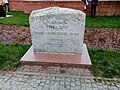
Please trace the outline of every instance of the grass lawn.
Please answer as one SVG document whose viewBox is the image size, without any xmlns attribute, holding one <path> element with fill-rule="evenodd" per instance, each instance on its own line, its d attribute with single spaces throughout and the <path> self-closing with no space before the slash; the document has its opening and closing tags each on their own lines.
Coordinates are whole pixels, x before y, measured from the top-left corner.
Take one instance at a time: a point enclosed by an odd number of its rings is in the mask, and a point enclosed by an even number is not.
<svg viewBox="0 0 120 90">
<path fill-rule="evenodd" d="M 120 28 L 120 16 L 106 16 L 100 17 L 102 16 L 98 16 L 94 18 L 88 17 L 86 19 L 86 27 L 90 27 L 103 28 Z M 29 14 L 26 14 L 22 12 L 17 12 L 13 11 L 15 12 L 9 12 L 6 14 L 13 15 L 13 17 L 9 18 L 4 18 L 0 19 L 0 25 L 16 25 L 25 26 L 29 26 Z"/>
<path fill-rule="evenodd" d="M 20 66 L 20 61 L 19 61 L 21 57 L 22 57 L 29 47 L 31 45 L 27 45 L 13 44 L 5 44 L 7 45 L 3 44 L 0 44 L 0 69 L 3 70 L 8 70 L 16 68 L 19 64 Z"/>
<path fill-rule="evenodd" d="M 92 61 L 93 66 L 92 67 L 92 72 L 95 76 L 108 77 L 120 77 L 120 52 L 118 51 L 109 51 L 101 50 L 89 49 L 90 56 Z M 0 44 L 0 69 L 3 70 L 8 70 L 13 69 L 20 65 L 20 59 L 28 49 L 31 46 L 29 45 L 25 45 L 15 44 L 11 44 L 7 45 L 9 44 L 3 45 L 5 44 Z"/>
<path fill-rule="evenodd" d="M 95 76 L 108 77 L 119 77 L 120 79 L 120 51 L 111 51 L 101 50 L 89 49 L 89 51 L 93 66 L 92 67 L 92 71 Z M 20 65 L 20 59 L 28 49 L 31 46 L 29 45 L 11 44 L 5 44 L 7 45 L 1 44 L 0 45 L 0 69 L 3 70 L 7 70 L 15 68 L 19 65 Z M 88 17 L 86 19 L 86 27 L 105 28 L 120 28 L 120 16 L 107 16 L 101 17 L 99 16 L 94 18 Z M 13 17 L 9 18 L 0 18 L 0 25 L 12 25 L 25 26 L 29 26 L 29 14 L 25 14 L 22 12 L 9 12 L 6 14 L 13 15 Z"/>
<path fill-rule="evenodd" d="M 11 25 L 24 26 L 29 26 L 29 14 L 26 14 L 22 12 L 17 12 L 13 11 L 15 12 L 8 12 L 7 15 L 14 15 L 12 17 L 6 18 L 0 18 L 0 25 Z"/>
<path fill-rule="evenodd" d="M 120 51 L 108 51 L 100 49 L 101 50 L 89 49 L 89 52 L 93 66 L 92 67 L 92 72 L 94 76 L 109 77 L 119 77 L 120 79 Z"/>
<path fill-rule="evenodd" d="M 94 18 L 88 17 L 87 16 L 86 23 L 86 27 L 100 28 L 120 28 L 120 16 L 98 16 Z"/>
</svg>

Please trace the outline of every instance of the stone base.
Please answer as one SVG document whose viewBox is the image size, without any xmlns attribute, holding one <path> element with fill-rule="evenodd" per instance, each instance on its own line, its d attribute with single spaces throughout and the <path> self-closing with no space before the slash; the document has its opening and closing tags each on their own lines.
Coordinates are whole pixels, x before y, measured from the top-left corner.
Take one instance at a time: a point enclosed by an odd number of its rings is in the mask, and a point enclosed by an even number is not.
<svg viewBox="0 0 120 90">
<path fill-rule="evenodd" d="M 92 66 L 90 58 L 88 52 L 86 45 L 87 44 L 83 44 L 83 47 L 82 54 L 74 53 L 58 53 L 42 52 L 34 52 L 33 50 L 33 46 L 30 47 L 30 48 L 26 53 L 21 59 L 22 60 L 20 60 L 22 64 L 33 65 L 40 65 L 47 66 L 45 65 L 52 66 L 63 66 L 67 67 L 65 66 L 73 67 L 77 67 L 90 68 Z"/>
</svg>

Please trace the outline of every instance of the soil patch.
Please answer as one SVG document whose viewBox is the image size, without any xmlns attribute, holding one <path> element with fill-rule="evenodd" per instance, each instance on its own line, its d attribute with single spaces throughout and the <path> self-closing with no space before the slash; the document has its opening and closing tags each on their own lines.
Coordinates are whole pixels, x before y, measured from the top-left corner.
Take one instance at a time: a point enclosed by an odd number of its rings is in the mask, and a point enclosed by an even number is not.
<svg viewBox="0 0 120 90">
<path fill-rule="evenodd" d="M 89 48 L 99 48 L 111 50 L 120 50 L 120 28 L 86 28 L 84 41 L 87 45 Z"/>
<path fill-rule="evenodd" d="M 86 28 L 85 32 L 84 43 L 86 43 L 89 48 L 99 48 L 111 50 L 120 50 L 120 28 Z M 31 44 L 31 36 L 29 27 L 20 26 L 16 26 L 2 25 L 4 26 L 0 26 L 0 43 L 14 43 L 27 44 Z"/>
</svg>

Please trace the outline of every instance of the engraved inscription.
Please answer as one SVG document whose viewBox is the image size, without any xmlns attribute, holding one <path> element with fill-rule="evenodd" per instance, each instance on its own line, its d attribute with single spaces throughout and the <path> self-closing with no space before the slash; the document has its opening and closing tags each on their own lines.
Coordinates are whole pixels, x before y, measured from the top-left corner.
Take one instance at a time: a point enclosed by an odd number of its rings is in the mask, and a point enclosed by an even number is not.
<svg viewBox="0 0 120 90">
<path fill-rule="evenodd" d="M 82 51 L 82 47 L 84 34 L 85 24 L 85 14 L 83 12 L 76 10 L 66 8 L 54 7 L 52 9 L 52 6 L 49 10 L 49 8 L 40 10 L 33 11 L 35 12 L 31 14 L 33 15 L 30 15 L 30 28 L 32 36 L 32 42 L 34 50 L 34 51 L 57 52 L 74 53 L 81 53 Z"/>
<path fill-rule="evenodd" d="M 46 35 L 44 34 L 49 35 L 68 35 L 75 36 L 79 36 L 80 33 L 75 33 L 71 32 L 73 33 L 65 32 L 35 32 L 36 35 Z"/>
<path fill-rule="evenodd" d="M 67 22 L 67 21 L 62 20 L 64 21 L 60 20 L 56 20 L 56 16 L 55 18 L 54 16 L 55 20 L 50 20 L 53 18 L 43 21 L 44 26 L 49 29 L 60 30 L 68 29 L 69 27 L 68 23 Z"/>
<path fill-rule="evenodd" d="M 63 47 L 64 45 L 63 39 L 50 39 L 50 42 L 46 44 L 53 46 L 58 47 Z"/>
<path fill-rule="evenodd" d="M 60 26 L 50 25 L 46 25 L 46 28 L 50 29 L 48 28 L 58 30 L 68 29 L 70 27 L 66 26 Z"/>
</svg>

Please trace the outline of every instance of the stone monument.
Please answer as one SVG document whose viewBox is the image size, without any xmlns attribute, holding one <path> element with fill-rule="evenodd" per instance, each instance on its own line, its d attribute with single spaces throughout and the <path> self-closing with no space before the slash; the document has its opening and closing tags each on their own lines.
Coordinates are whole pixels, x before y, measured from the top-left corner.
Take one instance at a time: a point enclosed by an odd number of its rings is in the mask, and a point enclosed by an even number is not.
<svg viewBox="0 0 120 90">
<path fill-rule="evenodd" d="M 86 14 L 81 11 L 72 9 L 56 7 L 49 7 L 51 8 L 47 8 L 38 10 L 32 12 L 29 19 L 30 23 L 30 27 L 32 39 L 32 44 L 33 44 L 26 54 L 22 57 L 21 61 L 24 65 L 26 63 L 35 64 L 40 64 L 59 65 L 64 65 L 82 66 L 86 66 L 91 67 L 91 63 L 88 52 L 86 46 L 86 44 L 83 44 L 84 33 L 85 27 L 85 22 Z"/>
</svg>

